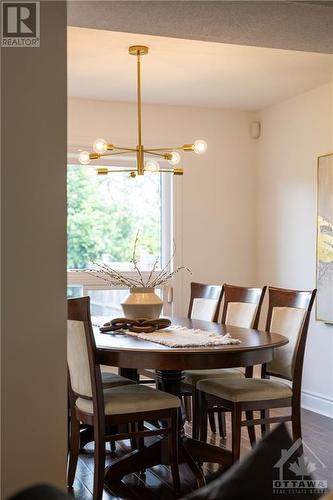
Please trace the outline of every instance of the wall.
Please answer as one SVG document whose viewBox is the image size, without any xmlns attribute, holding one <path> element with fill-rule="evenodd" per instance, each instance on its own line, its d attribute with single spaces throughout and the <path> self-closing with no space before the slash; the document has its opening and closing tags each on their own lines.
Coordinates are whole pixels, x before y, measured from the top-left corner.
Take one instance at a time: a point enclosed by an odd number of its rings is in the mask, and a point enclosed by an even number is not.
<svg viewBox="0 0 333 500">
<path fill-rule="evenodd" d="M 255 282 L 253 237 L 255 208 L 253 203 L 254 175 L 253 163 L 255 142 L 250 138 L 249 125 L 253 115 L 245 112 L 159 105 L 144 105 L 143 114 L 143 141 L 148 137 L 150 146 L 175 145 L 191 142 L 197 138 L 204 138 L 208 144 L 208 152 L 203 156 L 188 154 L 184 159 L 185 176 L 175 178 L 176 205 L 175 224 L 178 263 L 182 263 L 191 268 L 193 275 L 189 277 L 184 275 L 175 288 L 175 313 L 187 313 L 189 286 L 190 279 L 215 283 L 230 282 L 250 285 Z M 68 124 L 69 144 L 91 144 L 96 137 L 105 137 L 117 144 L 136 145 L 136 108 L 134 103 L 114 103 L 71 98 L 69 102 Z"/>
<path fill-rule="evenodd" d="M 317 174 L 316 159 L 318 155 L 333 151 L 333 83 L 316 89 L 269 108 L 261 112 L 262 136 L 258 143 L 257 160 L 257 178 L 258 182 L 255 197 L 257 203 L 256 268 L 259 283 L 293 288 L 310 289 L 315 287 L 316 203 L 316 178 Z M 303 390 L 303 406 L 333 416 L 333 327 L 312 319 L 310 326 L 305 360 Z"/>
<path fill-rule="evenodd" d="M 32 484 L 46 482 L 64 487 L 67 441 L 66 348 L 66 105 L 66 4 L 62 1 L 41 2 L 41 48 L 5 48 L 1 50 L 1 246 L 1 498 L 6 498 L 18 490 Z"/>
</svg>

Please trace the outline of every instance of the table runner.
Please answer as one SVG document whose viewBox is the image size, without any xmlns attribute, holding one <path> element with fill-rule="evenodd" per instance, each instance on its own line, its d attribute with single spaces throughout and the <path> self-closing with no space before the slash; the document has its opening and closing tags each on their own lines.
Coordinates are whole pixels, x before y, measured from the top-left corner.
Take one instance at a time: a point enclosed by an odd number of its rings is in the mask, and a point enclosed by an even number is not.
<svg viewBox="0 0 333 500">
<path fill-rule="evenodd" d="M 164 345 L 172 348 L 193 347 L 199 347 L 234 344 L 238 344 L 242 342 L 238 339 L 232 338 L 229 333 L 223 336 L 217 333 L 196 329 L 191 329 L 178 325 L 171 325 L 170 327 L 150 333 L 143 333 L 131 332 L 127 330 L 119 330 L 111 333 L 118 334 L 122 332 L 127 335 L 139 338 L 140 339 Z M 99 321 L 99 326 L 102 324 Z"/>
<path fill-rule="evenodd" d="M 150 333 L 138 333 L 126 331 L 126 335 L 134 336 L 141 339 L 161 344 L 172 348 L 191 347 L 201 347 L 219 345 L 238 344 L 242 341 L 232 338 L 229 333 L 223 336 L 214 332 L 210 332 L 197 329 L 190 329 L 177 325 L 172 325 L 166 329 L 157 331 Z"/>
</svg>

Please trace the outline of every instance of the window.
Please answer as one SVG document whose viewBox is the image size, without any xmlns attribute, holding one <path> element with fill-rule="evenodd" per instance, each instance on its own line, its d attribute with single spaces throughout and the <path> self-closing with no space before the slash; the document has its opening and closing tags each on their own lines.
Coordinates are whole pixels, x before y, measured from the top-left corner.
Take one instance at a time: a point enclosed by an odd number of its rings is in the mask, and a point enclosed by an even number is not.
<svg viewBox="0 0 333 500">
<path fill-rule="evenodd" d="M 127 173 L 115 173 L 97 176 L 90 168 L 76 165 L 68 165 L 68 269 L 89 269 L 94 261 L 103 261 L 123 271 L 132 269 L 130 262 L 132 255 L 133 245 L 137 231 L 141 231 L 138 248 L 139 260 L 146 269 L 158 257 L 162 262 L 161 227 L 161 175 L 150 173 L 133 179 L 129 178 Z"/>
<path fill-rule="evenodd" d="M 110 288 L 97 278 L 81 271 L 91 268 L 94 262 L 104 262 L 123 272 L 130 273 L 134 271 L 131 262 L 134 241 L 138 230 L 139 234 L 137 253 L 140 268 L 143 272 L 149 270 L 157 257 L 159 258 L 159 268 L 163 267 L 170 259 L 171 225 L 170 209 L 171 205 L 171 176 L 167 174 L 146 173 L 143 177 L 129 178 L 128 173 L 112 173 L 108 175 L 96 175 L 94 169 L 71 162 L 68 166 L 67 187 L 68 199 L 68 296 L 90 295 L 93 315 L 117 316 L 122 314 L 120 302 L 127 292 L 123 289 Z"/>
</svg>

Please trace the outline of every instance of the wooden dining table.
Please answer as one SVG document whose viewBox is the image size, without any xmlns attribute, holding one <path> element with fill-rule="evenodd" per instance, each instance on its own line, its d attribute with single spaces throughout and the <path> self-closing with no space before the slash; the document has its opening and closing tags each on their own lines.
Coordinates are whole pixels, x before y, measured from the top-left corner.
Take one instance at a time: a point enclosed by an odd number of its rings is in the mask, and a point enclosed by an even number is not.
<svg viewBox="0 0 333 500">
<path fill-rule="evenodd" d="M 272 360 L 274 350 L 288 343 L 287 337 L 279 334 L 203 321 L 178 317 L 171 317 L 172 324 L 212 332 L 216 332 L 222 335 L 229 333 L 231 337 L 241 340 L 240 344 L 219 345 L 200 347 L 173 348 L 117 332 L 100 334 L 98 327 L 94 328 L 97 350 L 98 362 L 103 365 L 119 367 L 119 374 L 138 381 L 137 369 L 156 369 L 157 388 L 181 397 L 181 384 L 185 375 L 185 370 L 192 370 L 240 367 L 248 367 L 266 363 Z M 199 464 L 206 462 L 218 463 L 227 468 L 231 465 L 231 451 L 185 436 L 184 427 L 184 418 L 183 413 L 179 427 L 179 462 L 184 462 L 188 464 L 196 479 L 198 487 L 205 485 L 205 479 Z M 152 467 L 159 464 L 168 464 L 169 457 L 167 452 L 166 439 L 161 438 L 140 450 L 135 450 L 113 462 L 106 470 L 105 482 L 110 483 L 121 480 L 125 475 Z"/>
</svg>

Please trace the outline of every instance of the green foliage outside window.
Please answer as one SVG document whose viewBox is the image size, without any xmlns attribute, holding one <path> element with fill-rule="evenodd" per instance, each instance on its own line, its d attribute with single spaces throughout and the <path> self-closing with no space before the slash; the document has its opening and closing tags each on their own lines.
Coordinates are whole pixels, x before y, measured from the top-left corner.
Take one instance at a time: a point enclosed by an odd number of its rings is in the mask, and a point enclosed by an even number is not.
<svg viewBox="0 0 333 500">
<path fill-rule="evenodd" d="M 98 176 L 91 172 L 89 168 L 76 165 L 68 165 L 68 229 L 68 269 L 88 269 L 93 261 L 102 261 L 126 263 L 130 261 L 136 233 L 140 229 L 140 245 L 139 252 L 149 256 L 156 256 L 161 254 L 161 210 L 160 177 L 155 174 L 147 174 L 141 178 L 130 179 L 126 173 L 115 173 L 104 176 Z M 132 265 L 128 265 L 129 271 Z"/>
</svg>

